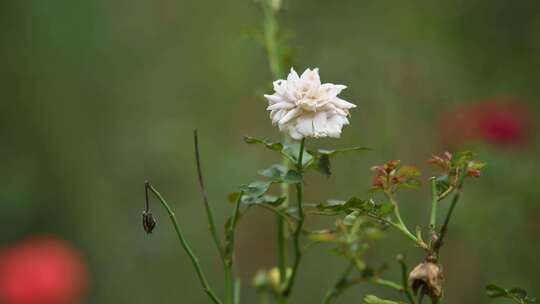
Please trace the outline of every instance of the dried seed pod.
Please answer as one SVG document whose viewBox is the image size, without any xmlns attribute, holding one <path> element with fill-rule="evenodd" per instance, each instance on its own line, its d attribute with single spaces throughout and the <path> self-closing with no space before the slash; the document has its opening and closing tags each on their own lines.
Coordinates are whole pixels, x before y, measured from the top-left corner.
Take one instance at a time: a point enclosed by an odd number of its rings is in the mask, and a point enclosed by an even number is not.
<svg viewBox="0 0 540 304">
<path fill-rule="evenodd" d="M 143 216 L 143 220 L 142 222 L 144 230 L 149 234 L 152 233 L 152 232 L 156 225 L 156 220 L 153 216 L 151 212 L 143 211 L 142 218 Z"/>
<path fill-rule="evenodd" d="M 425 261 L 414 268 L 411 272 L 409 276 L 409 281 L 415 295 L 419 292 L 421 292 L 425 295 L 430 296 L 433 302 L 437 302 L 443 295 L 443 272 L 442 267 L 440 264 L 430 261 Z"/>
</svg>

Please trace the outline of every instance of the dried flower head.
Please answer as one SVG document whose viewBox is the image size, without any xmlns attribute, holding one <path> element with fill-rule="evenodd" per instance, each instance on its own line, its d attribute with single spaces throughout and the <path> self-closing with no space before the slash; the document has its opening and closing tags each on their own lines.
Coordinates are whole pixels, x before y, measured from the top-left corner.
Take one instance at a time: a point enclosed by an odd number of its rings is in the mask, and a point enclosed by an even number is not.
<svg viewBox="0 0 540 304">
<path fill-rule="evenodd" d="M 350 109 L 357 106 L 336 96 L 347 86 L 328 83 L 321 84 L 318 69 L 307 69 L 299 76 L 293 68 L 285 80 L 281 79 L 274 82 L 273 84 L 275 92 L 271 95 L 263 95 L 269 102 L 268 108 L 273 124 L 277 124 L 280 130 L 288 134 L 295 140 L 299 140 L 305 137 L 328 137 L 339 138 L 343 126 L 349 124 L 348 118 Z"/>
<path fill-rule="evenodd" d="M 442 268 L 439 264 L 429 261 L 425 261 L 414 268 L 411 272 L 409 276 L 409 281 L 415 294 L 419 293 L 419 292 L 429 296 L 434 303 L 443 296 L 443 273 Z"/>
</svg>

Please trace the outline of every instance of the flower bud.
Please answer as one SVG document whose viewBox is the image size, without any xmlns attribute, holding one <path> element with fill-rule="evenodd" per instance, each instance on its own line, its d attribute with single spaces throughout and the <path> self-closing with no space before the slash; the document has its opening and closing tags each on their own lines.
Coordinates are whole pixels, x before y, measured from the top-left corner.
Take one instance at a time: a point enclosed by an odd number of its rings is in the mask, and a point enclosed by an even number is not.
<svg viewBox="0 0 540 304">
<path fill-rule="evenodd" d="M 144 230 L 149 234 L 152 233 L 152 232 L 156 225 L 156 220 L 153 216 L 151 212 L 149 212 L 143 211 L 143 216 L 142 214 L 143 220 L 142 222 Z"/>
</svg>

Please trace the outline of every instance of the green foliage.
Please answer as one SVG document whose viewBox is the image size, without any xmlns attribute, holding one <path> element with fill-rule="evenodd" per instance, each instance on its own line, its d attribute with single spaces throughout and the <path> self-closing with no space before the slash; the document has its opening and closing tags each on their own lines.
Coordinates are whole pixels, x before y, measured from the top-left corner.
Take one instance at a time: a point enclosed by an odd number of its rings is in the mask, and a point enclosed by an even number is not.
<svg viewBox="0 0 540 304">
<path fill-rule="evenodd" d="M 369 304 L 401 304 L 404 302 L 400 302 L 382 299 L 377 297 L 373 295 L 369 295 L 364 298 L 364 303 Z"/>
<path fill-rule="evenodd" d="M 273 142 L 268 140 L 264 140 L 256 138 L 249 136 L 245 136 L 244 141 L 249 144 L 255 144 L 262 145 L 271 150 L 280 152 L 284 156 L 292 162 L 296 164 L 298 161 L 298 157 L 300 150 L 300 143 L 296 142 L 284 143 L 286 142 Z M 302 160 L 302 166 L 305 167 L 311 164 L 314 158 L 310 153 L 304 150 Z"/>
<path fill-rule="evenodd" d="M 330 214 L 336 214 L 341 213 L 350 214 L 356 212 L 360 214 L 367 214 L 379 218 L 383 219 L 387 217 L 394 212 L 394 207 L 391 203 L 381 204 L 377 204 L 372 200 L 363 200 L 356 197 L 353 197 L 346 201 L 336 200 L 329 200 L 325 203 L 321 203 L 316 206 L 318 210 L 323 211 L 330 212 Z"/>
<path fill-rule="evenodd" d="M 372 150 L 365 147 L 352 147 L 350 148 L 336 149 L 332 150 L 324 149 L 319 149 L 316 151 L 310 153 L 314 155 L 315 159 L 316 160 L 312 163 L 312 167 L 322 174 L 328 177 L 331 175 L 331 157 L 341 153 L 358 151 L 356 152 Z"/>
<path fill-rule="evenodd" d="M 255 196 L 257 197 L 262 195 L 267 192 L 270 187 L 272 183 L 272 181 L 255 181 L 248 184 L 245 184 L 240 186 L 240 190 L 244 192 L 247 196 Z"/>
<path fill-rule="evenodd" d="M 360 152 L 372 150 L 366 147 L 349 147 L 351 148 L 333 149 L 320 149 L 313 151 L 304 150 L 302 160 L 302 168 L 309 167 L 314 169 L 326 176 L 331 176 L 331 158 L 339 154 L 349 152 Z M 300 147 L 299 142 L 292 142 L 288 143 L 284 142 L 274 142 L 264 139 L 260 139 L 249 136 L 244 137 L 244 141 L 249 144 L 255 144 L 262 145 L 271 150 L 279 152 L 293 163 L 297 164 Z M 282 165 L 281 168 L 273 168 L 273 171 L 267 172 L 259 172 L 269 177 L 276 173 L 276 170 L 285 169 Z"/>
<path fill-rule="evenodd" d="M 506 289 L 493 284 L 491 284 L 486 286 L 486 293 L 488 297 L 493 298 L 504 298 L 511 299 L 517 303 L 524 304 L 532 303 L 536 303 L 536 298 L 530 298 L 525 290 L 518 288 Z"/>
</svg>

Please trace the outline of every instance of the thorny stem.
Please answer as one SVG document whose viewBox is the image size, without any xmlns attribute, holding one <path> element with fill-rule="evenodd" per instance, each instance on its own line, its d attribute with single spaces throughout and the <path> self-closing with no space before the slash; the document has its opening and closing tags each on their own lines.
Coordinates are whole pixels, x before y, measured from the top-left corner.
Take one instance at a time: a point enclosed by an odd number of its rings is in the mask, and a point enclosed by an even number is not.
<svg viewBox="0 0 540 304">
<path fill-rule="evenodd" d="M 223 266 L 224 272 L 225 290 L 226 296 L 225 296 L 227 304 L 232 304 L 232 290 L 233 286 L 232 271 L 230 267 L 227 263 L 225 259 L 225 251 L 216 231 L 215 224 L 211 208 L 210 207 L 207 193 L 202 172 L 202 168 L 200 158 L 200 150 L 198 140 L 198 134 L 197 130 L 194 130 L 193 133 L 195 154 L 197 171 L 198 175 L 198 180 L 205 209 L 207 217 L 209 229 L 216 247 L 219 253 Z"/>
<path fill-rule="evenodd" d="M 296 184 L 297 199 L 298 209 L 298 217 L 299 217 L 297 226 L 293 236 L 294 246 L 294 262 L 292 271 L 291 276 L 283 293 L 284 297 L 288 297 L 294 284 L 302 254 L 299 237 L 302 231 L 303 224 L 304 220 L 303 201 L 303 183 L 301 182 Z M 303 178 L 303 157 L 305 141 L 304 137 L 301 142 L 300 147 L 297 165 L 296 166 L 299 173 Z"/>
<path fill-rule="evenodd" d="M 460 170 L 461 174 L 458 179 L 456 187 L 452 201 L 444 222 L 441 228 L 439 236 L 433 246 L 433 252 L 437 253 L 442 245 L 447 233 L 448 226 L 455 207 L 461 196 L 462 192 L 463 183 L 466 176 L 466 170 L 468 166 L 466 163 Z"/>
<path fill-rule="evenodd" d="M 169 215 L 181 245 L 188 255 L 192 263 L 195 268 L 197 275 L 205 293 L 206 293 L 215 304 L 222 304 L 222 302 L 216 295 L 209 285 L 207 280 L 202 269 L 198 260 L 184 236 L 176 219 L 175 215 L 173 211 L 168 204 L 157 190 L 147 181 L 145 183 L 145 189 L 146 191 L 150 190 L 158 200 L 164 208 Z"/>
</svg>

